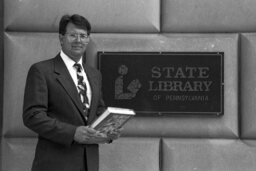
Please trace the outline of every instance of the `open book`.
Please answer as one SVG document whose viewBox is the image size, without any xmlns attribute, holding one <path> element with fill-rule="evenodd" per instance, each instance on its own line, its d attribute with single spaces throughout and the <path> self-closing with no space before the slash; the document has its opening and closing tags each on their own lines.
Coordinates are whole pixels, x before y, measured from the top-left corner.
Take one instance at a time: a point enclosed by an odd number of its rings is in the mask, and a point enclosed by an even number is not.
<svg viewBox="0 0 256 171">
<path fill-rule="evenodd" d="M 108 108 L 89 126 L 103 133 L 107 133 L 118 128 L 121 128 L 131 117 L 135 115 L 135 114 L 134 110 L 130 109 L 123 108 L 109 107 Z"/>
</svg>

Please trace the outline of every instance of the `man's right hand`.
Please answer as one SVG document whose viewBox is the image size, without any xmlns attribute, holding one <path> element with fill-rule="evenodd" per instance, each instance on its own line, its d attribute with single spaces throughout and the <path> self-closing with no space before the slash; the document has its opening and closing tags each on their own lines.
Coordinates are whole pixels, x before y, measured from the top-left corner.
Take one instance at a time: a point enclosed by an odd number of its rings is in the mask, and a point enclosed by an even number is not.
<svg viewBox="0 0 256 171">
<path fill-rule="evenodd" d="M 75 141 L 80 144 L 95 144 L 106 143 L 110 140 L 109 139 L 105 134 L 99 132 L 94 129 L 87 126 L 81 126 L 77 127 L 74 137 L 74 141 Z"/>
</svg>

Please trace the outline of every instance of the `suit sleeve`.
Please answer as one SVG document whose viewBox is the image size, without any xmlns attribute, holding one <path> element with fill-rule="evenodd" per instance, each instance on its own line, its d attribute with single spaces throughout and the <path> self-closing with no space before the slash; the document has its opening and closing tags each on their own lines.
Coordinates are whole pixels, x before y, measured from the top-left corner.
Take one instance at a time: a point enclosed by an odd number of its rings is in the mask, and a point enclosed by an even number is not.
<svg viewBox="0 0 256 171">
<path fill-rule="evenodd" d="M 60 121 L 47 115 L 48 107 L 48 92 L 46 80 L 44 76 L 36 66 L 37 65 L 33 65 L 30 69 L 27 77 L 24 96 L 23 113 L 23 119 L 24 125 L 35 132 L 40 136 L 52 141 L 58 143 L 66 145 L 71 145 L 72 143 L 76 127 L 73 125 L 66 123 Z"/>
</svg>

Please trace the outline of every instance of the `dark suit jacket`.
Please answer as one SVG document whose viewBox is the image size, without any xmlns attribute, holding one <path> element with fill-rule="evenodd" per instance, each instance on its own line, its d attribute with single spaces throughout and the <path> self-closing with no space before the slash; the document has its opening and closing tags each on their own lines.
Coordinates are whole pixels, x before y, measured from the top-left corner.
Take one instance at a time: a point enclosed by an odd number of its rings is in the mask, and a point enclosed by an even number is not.
<svg viewBox="0 0 256 171">
<path fill-rule="evenodd" d="M 75 85 L 64 63 L 59 54 L 54 58 L 32 65 L 28 73 L 25 90 L 23 112 L 23 121 L 26 126 L 38 134 L 38 142 L 36 148 L 34 161 L 33 162 L 32 171 L 79 171 L 83 166 L 84 158 L 86 158 L 88 167 L 88 171 L 98 171 L 99 160 L 98 153 L 98 144 L 88 145 L 78 145 L 73 142 L 74 134 L 77 126 L 85 125 L 89 124 L 101 113 L 104 108 L 101 91 L 101 74 L 95 69 L 85 64 L 82 66 L 84 67 L 92 89 L 92 99 L 89 113 L 88 124 L 82 117 L 83 112 L 82 108 L 82 104 L 79 98 L 77 90 Z"/>
</svg>

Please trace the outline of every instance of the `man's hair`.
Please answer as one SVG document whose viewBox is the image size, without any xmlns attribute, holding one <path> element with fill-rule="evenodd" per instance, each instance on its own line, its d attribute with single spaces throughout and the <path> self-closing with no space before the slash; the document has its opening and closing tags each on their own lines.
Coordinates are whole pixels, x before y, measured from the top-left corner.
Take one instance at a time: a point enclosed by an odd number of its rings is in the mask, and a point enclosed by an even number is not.
<svg viewBox="0 0 256 171">
<path fill-rule="evenodd" d="M 88 20 L 82 16 L 77 14 L 73 14 L 75 15 L 66 15 L 62 16 L 62 17 L 59 24 L 59 34 L 63 35 L 66 34 L 66 28 L 69 22 L 70 23 L 71 23 L 78 27 L 78 28 L 86 30 L 88 35 L 90 35 L 91 30 L 91 26 Z"/>
</svg>

